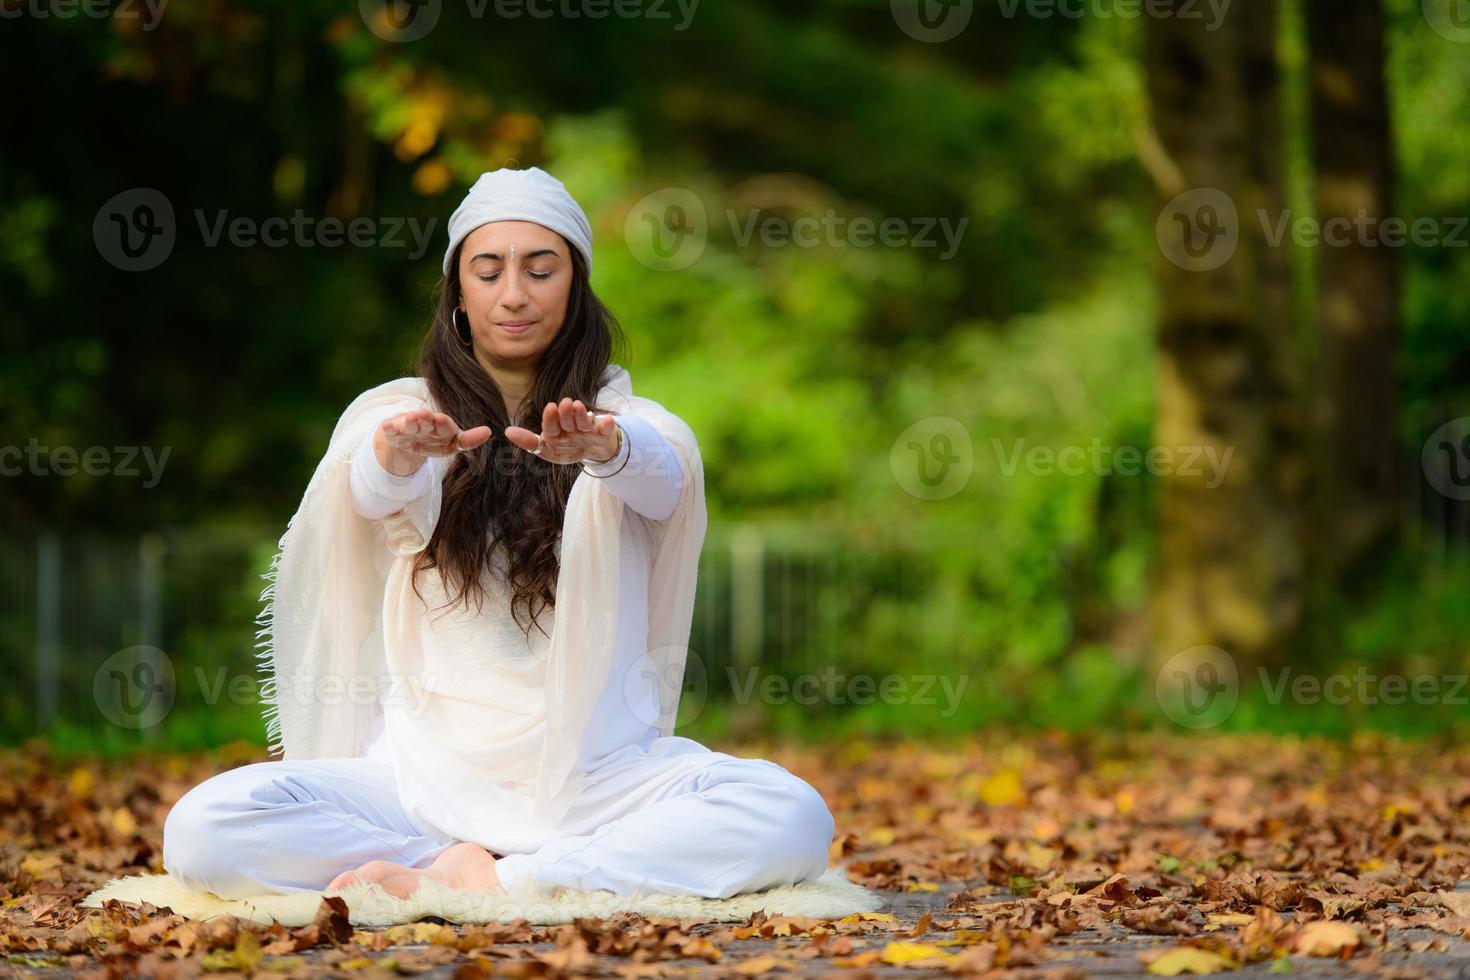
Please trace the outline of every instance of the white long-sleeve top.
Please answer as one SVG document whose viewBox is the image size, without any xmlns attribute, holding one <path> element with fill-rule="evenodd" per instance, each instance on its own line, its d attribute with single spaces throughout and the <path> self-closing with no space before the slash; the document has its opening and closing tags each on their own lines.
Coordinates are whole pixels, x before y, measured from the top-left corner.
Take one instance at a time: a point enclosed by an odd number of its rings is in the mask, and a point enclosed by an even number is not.
<svg viewBox="0 0 1470 980">
<path fill-rule="evenodd" d="M 662 521 L 673 514 L 680 492 L 680 469 L 675 451 L 649 422 L 635 416 L 615 417 L 623 432 L 623 449 L 608 462 L 582 464 L 640 518 L 621 522 L 618 657 L 580 746 L 589 769 L 616 762 L 608 771 L 627 770 L 620 779 L 635 784 L 631 763 L 657 739 L 658 686 L 639 682 L 639 659 L 647 650 L 648 584 L 652 550 L 648 521 Z M 450 605 L 437 570 L 429 569 L 418 579 L 423 596 L 417 620 L 400 633 L 384 635 L 385 643 L 417 644 L 429 672 L 457 691 L 471 691 L 477 683 L 490 683 L 490 673 L 479 666 L 493 659 L 501 695 L 530 699 L 543 696 L 544 671 L 556 610 L 543 608 L 528 637 L 508 616 L 479 614 L 474 603 Z M 370 434 L 352 457 L 349 482 L 354 508 L 368 520 L 392 515 L 430 489 L 432 480 L 444 478 L 448 457 L 432 457 L 409 477 L 388 473 L 377 460 Z M 505 852 L 535 847 L 571 827 L 549 828 L 532 820 L 526 808 L 524 787 L 503 786 L 504 810 L 470 827 L 449 812 L 417 812 L 410 815 L 423 826 L 458 840 L 473 840 L 490 849 Z M 499 548 L 483 581 L 487 603 L 510 604 L 503 552 Z M 389 759 L 388 735 L 380 715 L 368 756 Z M 595 825 L 597 808 L 590 803 L 572 818 L 576 824 Z M 509 693 L 503 688 L 508 666 L 525 687 Z"/>
</svg>

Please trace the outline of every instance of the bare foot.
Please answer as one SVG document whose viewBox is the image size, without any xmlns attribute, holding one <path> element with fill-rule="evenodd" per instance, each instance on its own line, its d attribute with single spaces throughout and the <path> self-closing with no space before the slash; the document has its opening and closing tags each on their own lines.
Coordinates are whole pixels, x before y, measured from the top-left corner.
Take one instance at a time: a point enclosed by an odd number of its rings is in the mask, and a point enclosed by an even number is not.
<svg viewBox="0 0 1470 980">
<path fill-rule="evenodd" d="M 412 870 L 400 865 L 385 861 L 375 860 L 338 876 L 327 886 L 327 890 L 336 891 L 358 883 L 378 883 L 387 878 Z"/>
<path fill-rule="evenodd" d="M 452 889 L 480 890 L 504 893 L 495 870 L 496 859 L 487 850 L 469 842 L 461 842 L 445 850 L 428 868 L 417 869 L 380 861 L 371 862 L 354 871 L 345 873 L 334 880 L 328 889 L 337 889 L 358 881 L 379 883 L 388 894 L 406 899 L 416 891 L 425 877 Z"/>
</svg>

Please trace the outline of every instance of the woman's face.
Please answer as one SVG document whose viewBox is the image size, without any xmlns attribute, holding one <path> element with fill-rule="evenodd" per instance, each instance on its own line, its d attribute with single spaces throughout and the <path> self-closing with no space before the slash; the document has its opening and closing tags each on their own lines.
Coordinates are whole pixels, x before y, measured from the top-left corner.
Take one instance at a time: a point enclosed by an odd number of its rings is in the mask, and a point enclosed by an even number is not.
<svg viewBox="0 0 1470 980">
<path fill-rule="evenodd" d="M 487 223 L 473 230 L 463 241 L 459 254 L 460 306 L 468 314 L 477 360 L 500 366 L 534 366 L 562 328 L 574 273 L 568 243 L 557 233 L 535 222 L 506 220 Z"/>
</svg>

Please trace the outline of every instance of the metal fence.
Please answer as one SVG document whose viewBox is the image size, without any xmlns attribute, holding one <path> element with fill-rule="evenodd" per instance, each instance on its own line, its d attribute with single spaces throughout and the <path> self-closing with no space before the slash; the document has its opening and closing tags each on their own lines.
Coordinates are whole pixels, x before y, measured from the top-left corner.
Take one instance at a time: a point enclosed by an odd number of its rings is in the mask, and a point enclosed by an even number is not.
<svg viewBox="0 0 1470 980">
<path fill-rule="evenodd" d="M 136 726 L 143 737 L 160 737 L 144 716 L 134 717 L 121 690 L 158 683 L 164 670 L 182 700 L 208 701 L 211 715 L 226 710 L 255 713 L 255 615 L 279 529 L 239 526 L 168 528 L 133 536 L 43 534 L 0 542 L 0 660 L 10 681 L 0 689 L 4 738 L 10 740 L 53 729 L 58 722 L 80 731 Z M 784 676 L 829 670 L 882 672 L 901 660 L 950 670 L 966 660 L 961 610 L 944 605 L 964 592 L 928 554 L 863 549 L 819 529 L 729 524 L 711 525 L 701 559 L 687 688 L 713 700 L 728 696 L 753 671 Z M 928 606 L 924 627 L 898 644 L 863 638 L 872 632 L 854 628 L 881 608 L 895 621 L 916 604 Z"/>
</svg>

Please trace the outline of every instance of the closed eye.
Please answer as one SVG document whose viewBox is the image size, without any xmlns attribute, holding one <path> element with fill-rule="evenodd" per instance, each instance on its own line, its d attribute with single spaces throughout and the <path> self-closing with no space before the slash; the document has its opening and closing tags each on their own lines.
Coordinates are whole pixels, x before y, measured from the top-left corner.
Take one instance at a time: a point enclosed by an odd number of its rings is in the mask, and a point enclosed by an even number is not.
<svg viewBox="0 0 1470 980">
<path fill-rule="evenodd" d="M 481 281 L 488 282 L 494 282 L 502 275 L 498 272 L 492 275 L 483 275 L 477 276 Z M 544 280 L 550 278 L 552 274 L 551 272 L 544 273 L 528 272 L 527 274 L 533 278 L 540 280 Z"/>
</svg>

